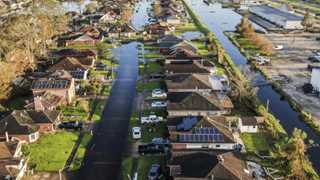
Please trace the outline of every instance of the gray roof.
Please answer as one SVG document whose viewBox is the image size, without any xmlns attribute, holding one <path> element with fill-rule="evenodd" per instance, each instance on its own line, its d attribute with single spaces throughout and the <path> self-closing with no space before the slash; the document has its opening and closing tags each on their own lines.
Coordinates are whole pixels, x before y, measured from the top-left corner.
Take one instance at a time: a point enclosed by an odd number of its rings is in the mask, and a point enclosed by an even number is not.
<svg viewBox="0 0 320 180">
<path fill-rule="evenodd" d="M 299 21 L 303 20 L 303 17 L 287 12 L 281 10 L 276 8 L 271 7 L 267 5 L 256 5 L 254 6 L 250 6 L 250 10 L 251 12 L 259 14 L 259 15 L 262 14 L 266 17 L 269 17 L 273 19 L 279 19 L 289 21 Z"/>
</svg>

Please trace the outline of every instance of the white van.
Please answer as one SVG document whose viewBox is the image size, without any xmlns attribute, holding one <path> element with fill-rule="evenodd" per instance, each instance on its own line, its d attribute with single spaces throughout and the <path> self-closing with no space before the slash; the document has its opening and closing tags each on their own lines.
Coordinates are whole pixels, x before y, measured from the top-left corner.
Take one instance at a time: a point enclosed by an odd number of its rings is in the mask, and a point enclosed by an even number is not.
<svg viewBox="0 0 320 180">
<path fill-rule="evenodd" d="M 132 130 L 132 138 L 135 139 L 141 139 L 141 127 L 133 127 Z"/>
</svg>

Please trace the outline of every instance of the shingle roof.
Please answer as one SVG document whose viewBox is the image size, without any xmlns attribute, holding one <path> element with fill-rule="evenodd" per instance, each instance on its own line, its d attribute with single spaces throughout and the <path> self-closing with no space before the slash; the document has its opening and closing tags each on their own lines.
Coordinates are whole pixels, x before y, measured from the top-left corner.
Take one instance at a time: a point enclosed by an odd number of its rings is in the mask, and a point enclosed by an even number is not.
<svg viewBox="0 0 320 180">
<path fill-rule="evenodd" d="M 53 72 L 58 70 L 75 71 L 84 71 L 88 69 L 89 69 L 89 67 L 81 63 L 78 59 L 72 57 L 68 57 L 61 60 L 57 63 L 50 67 L 49 67 L 48 71 Z"/>
<path fill-rule="evenodd" d="M 257 126 L 258 124 L 257 118 L 255 117 L 241 117 L 242 125 L 247 126 Z"/>
<path fill-rule="evenodd" d="M 167 95 L 169 102 L 167 109 L 170 111 L 171 110 L 182 110 L 180 111 L 189 110 L 198 110 L 209 111 L 222 110 L 217 106 L 215 104 L 214 98 L 209 95 L 200 94 L 196 92 L 172 92 Z"/>
<path fill-rule="evenodd" d="M 211 86 L 209 82 L 209 78 L 208 75 L 194 74 L 175 74 L 177 75 L 172 75 L 167 77 L 165 81 L 168 89 L 169 91 L 172 90 L 172 91 L 177 90 L 200 89 L 211 89 Z"/>
<path fill-rule="evenodd" d="M 165 64 L 164 68 L 166 72 L 166 73 L 171 74 L 179 74 L 177 73 L 184 74 L 203 74 L 210 74 L 210 71 L 206 68 L 197 63 L 186 63 L 182 64 L 181 63 L 177 64 Z"/>
<path fill-rule="evenodd" d="M 174 156 L 169 163 L 169 167 L 172 166 L 179 166 L 181 170 L 181 174 L 174 175 L 175 177 L 186 178 L 210 178 L 211 174 L 215 179 L 222 180 L 252 180 L 248 173 L 245 172 L 246 166 L 245 162 L 236 154 L 232 152 L 224 153 L 219 155 L 215 155 L 207 153 L 201 152 L 186 154 L 178 156 Z"/>
<path fill-rule="evenodd" d="M 0 142 L 0 159 L 7 158 L 13 158 L 14 155 L 17 149 L 19 142 L 17 141 L 12 141 L 6 142 L 6 141 L 4 142 Z"/>
</svg>

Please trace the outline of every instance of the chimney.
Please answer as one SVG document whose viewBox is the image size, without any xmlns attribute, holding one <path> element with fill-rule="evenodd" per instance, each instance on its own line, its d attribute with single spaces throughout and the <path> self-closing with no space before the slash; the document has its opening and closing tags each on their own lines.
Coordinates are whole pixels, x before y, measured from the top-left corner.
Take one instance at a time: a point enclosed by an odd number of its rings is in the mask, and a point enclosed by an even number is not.
<svg viewBox="0 0 320 180">
<path fill-rule="evenodd" d="M 218 155 L 218 157 L 217 157 L 219 162 L 222 163 L 224 162 L 224 159 L 222 155 Z"/>
<path fill-rule="evenodd" d="M 9 142 L 9 140 L 10 142 L 9 137 L 7 130 L 5 133 L 6 138 L 6 142 Z"/>
</svg>

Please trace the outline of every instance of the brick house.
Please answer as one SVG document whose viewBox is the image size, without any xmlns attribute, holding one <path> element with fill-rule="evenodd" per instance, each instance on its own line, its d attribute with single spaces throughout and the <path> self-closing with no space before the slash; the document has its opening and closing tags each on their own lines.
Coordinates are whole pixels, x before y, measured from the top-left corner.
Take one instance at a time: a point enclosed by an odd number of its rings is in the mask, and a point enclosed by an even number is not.
<svg viewBox="0 0 320 180">
<path fill-rule="evenodd" d="M 211 179 L 228 180 L 254 180 L 248 169 L 246 162 L 236 153 L 230 152 L 219 154 L 210 153 L 206 152 L 185 152 L 187 153 L 174 154 L 168 164 L 169 173 L 173 180 L 207 180 Z"/>
<path fill-rule="evenodd" d="M 66 41 L 66 46 L 81 45 L 90 45 L 95 46 L 98 41 L 99 43 L 99 40 L 94 38 L 93 38 L 87 34 L 83 34 L 82 36 L 75 38 L 77 39 L 71 40 Z"/>
<path fill-rule="evenodd" d="M 169 54 L 170 50 L 171 47 L 183 41 L 184 40 L 174 35 L 165 35 L 165 36 L 158 40 L 159 47 L 160 49 L 160 53 L 164 54 L 166 54 L 164 55 Z"/>
<path fill-rule="evenodd" d="M 11 114 L 0 120 L 0 128 L 1 126 L 0 134 L 2 139 L 6 139 L 7 141 L 11 139 L 16 139 L 20 141 L 24 141 L 29 143 L 34 142 L 39 138 L 39 133 L 44 133 L 51 132 L 55 131 L 56 127 L 60 121 L 60 111 L 46 111 L 14 110 Z"/>
<path fill-rule="evenodd" d="M 170 92 L 210 92 L 212 91 L 212 87 L 209 81 L 209 77 L 208 75 L 200 74 L 172 74 L 174 75 L 167 76 L 165 82 L 169 93 Z"/>
<path fill-rule="evenodd" d="M 169 133 L 173 151 L 174 150 L 233 150 L 238 148 L 237 143 L 233 135 L 232 129 L 229 124 L 220 122 L 223 117 L 214 118 L 204 117 L 195 117 L 190 116 L 186 117 L 180 117 L 180 122 L 176 122 L 176 124 L 170 123 Z M 171 118 L 168 118 L 168 121 L 171 121 Z"/>
<path fill-rule="evenodd" d="M 233 107 L 232 102 L 228 96 L 220 94 L 215 93 L 199 92 L 169 92 L 167 96 L 168 102 L 167 110 L 169 116 L 197 116 L 218 115 L 222 115 L 230 112 Z"/>
<path fill-rule="evenodd" d="M 176 62 L 168 64 L 165 64 L 164 67 L 166 75 L 179 74 L 204 74 L 208 75 L 212 74 L 215 70 L 214 66 L 210 66 L 201 62 L 202 61 L 191 60 L 193 61 L 184 61 Z"/>
<path fill-rule="evenodd" d="M 48 76 L 43 78 L 36 79 L 32 84 L 32 87 L 31 87 L 34 97 L 36 97 L 43 94 L 44 93 L 49 93 L 58 96 L 62 97 L 63 100 L 67 103 L 71 103 L 72 101 L 75 97 L 75 85 L 74 78 L 66 71 L 61 70 L 63 71 L 56 71 L 52 73 Z"/>
<path fill-rule="evenodd" d="M 49 53 L 49 57 L 55 59 L 60 59 L 68 57 L 81 58 L 86 58 L 93 59 L 94 61 L 96 60 L 98 55 L 97 52 L 97 51 L 90 49 L 83 49 L 79 50 L 75 49 L 62 49 L 60 50 L 56 50 L 52 51 Z"/>
</svg>

